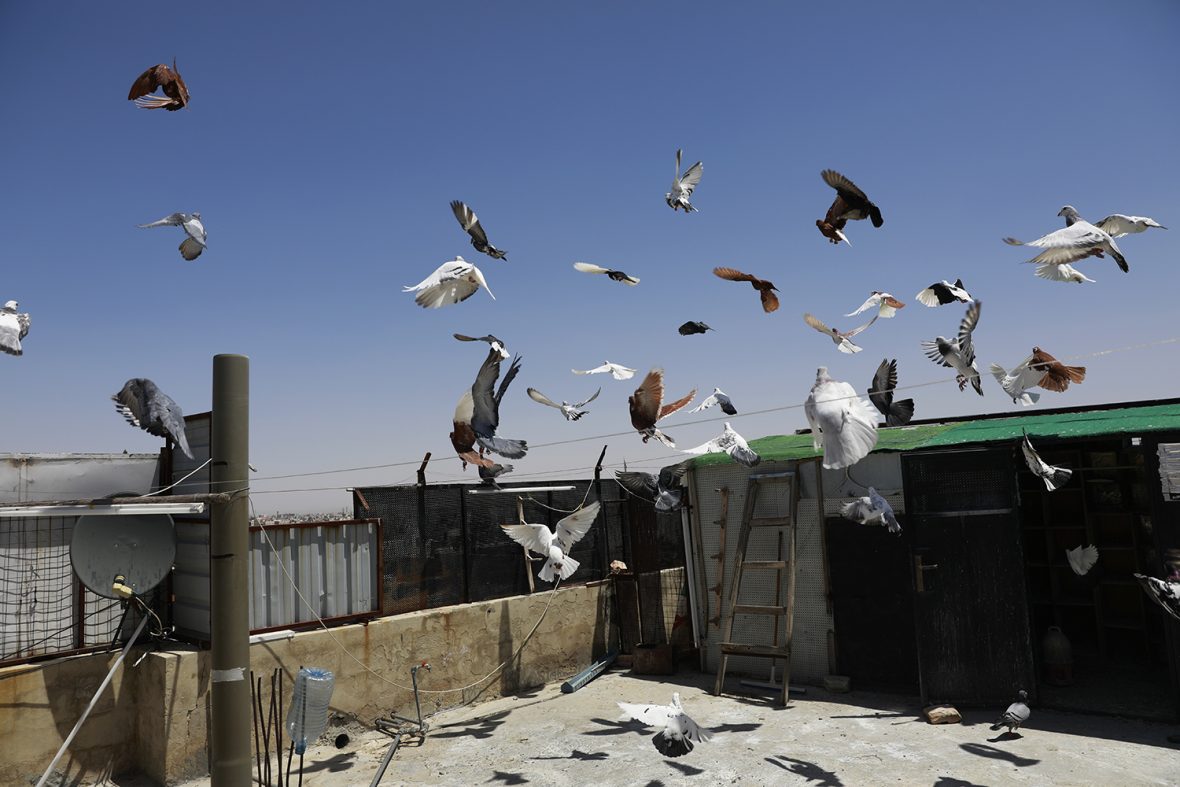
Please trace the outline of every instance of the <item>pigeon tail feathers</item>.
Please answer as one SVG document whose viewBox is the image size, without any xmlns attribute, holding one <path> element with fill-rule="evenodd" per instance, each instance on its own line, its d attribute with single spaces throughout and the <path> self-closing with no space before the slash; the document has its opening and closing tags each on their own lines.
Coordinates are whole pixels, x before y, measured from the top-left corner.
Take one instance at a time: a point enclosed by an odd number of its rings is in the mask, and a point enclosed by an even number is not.
<svg viewBox="0 0 1180 787">
<path fill-rule="evenodd" d="M 527 452 L 527 441 L 495 437 L 476 436 L 477 442 L 487 450 L 510 459 L 519 459 L 524 457 Z"/>
<path fill-rule="evenodd" d="M 891 404 L 889 410 L 886 420 L 886 425 L 890 427 L 897 426 L 902 426 L 909 423 L 913 416 L 914 410 L 914 401 L 908 397 L 907 399 L 896 401 Z"/>
<path fill-rule="evenodd" d="M 655 748 L 663 755 L 669 757 L 680 757 L 690 752 L 693 748 L 692 743 L 685 738 L 678 738 L 670 737 L 663 732 L 659 732 L 652 738 Z"/>
</svg>

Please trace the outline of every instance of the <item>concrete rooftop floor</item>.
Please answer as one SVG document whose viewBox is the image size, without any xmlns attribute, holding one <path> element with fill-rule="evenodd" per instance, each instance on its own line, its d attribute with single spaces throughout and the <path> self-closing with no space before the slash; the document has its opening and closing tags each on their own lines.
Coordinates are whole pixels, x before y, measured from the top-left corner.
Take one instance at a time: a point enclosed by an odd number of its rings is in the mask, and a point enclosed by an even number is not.
<svg viewBox="0 0 1180 787">
<path fill-rule="evenodd" d="M 656 678 L 612 671 L 572 695 L 562 695 L 556 682 L 524 694 L 435 714 L 422 745 L 402 745 L 389 765 L 381 785 L 533 785 L 548 787 L 599 785 L 807 785 L 817 787 L 891 784 L 945 787 L 976 785 L 1173 785 L 1180 782 L 1180 750 L 1166 739 L 1176 726 L 1032 708 L 1031 720 L 1020 738 L 990 731 L 989 724 L 1003 709 L 965 710 L 962 724 L 933 726 L 920 720 L 917 698 L 862 692 L 835 694 L 810 686 L 785 709 L 773 707 L 766 696 L 709 695 L 713 677 L 683 670 L 676 676 Z M 309 787 L 352 787 L 369 784 L 392 739 L 380 732 L 346 727 L 352 741 L 341 751 L 329 744 L 308 749 L 302 782 Z M 650 743 L 651 732 L 632 722 L 621 722 L 616 702 L 665 703 L 679 690 L 688 715 L 715 732 L 713 739 L 677 760 L 662 757 Z M 150 783 L 134 778 L 111 782 L 122 787 L 141 787 Z M 209 785 L 208 778 L 185 783 L 190 787 Z M 413 715 L 413 708 L 390 709 L 403 715 Z M 330 729 L 325 741 L 341 730 Z"/>
</svg>

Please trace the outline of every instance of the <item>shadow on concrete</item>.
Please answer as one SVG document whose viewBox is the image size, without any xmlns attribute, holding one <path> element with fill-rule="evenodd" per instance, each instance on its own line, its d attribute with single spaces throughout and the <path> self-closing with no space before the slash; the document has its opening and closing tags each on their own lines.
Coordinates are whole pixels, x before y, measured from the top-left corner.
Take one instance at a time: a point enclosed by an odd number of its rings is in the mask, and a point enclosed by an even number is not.
<svg viewBox="0 0 1180 787">
<path fill-rule="evenodd" d="M 352 768 L 355 764 L 356 752 L 342 752 L 327 759 L 313 763 L 303 765 L 302 770 L 304 774 L 326 771 L 332 773 L 341 772 Z"/>
<path fill-rule="evenodd" d="M 591 718 L 590 721 L 597 724 L 602 725 L 606 729 L 595 729 L 582 732 L 583 735 L 595 736 L 616 735 L 625 734 L 631 732 L 641 734 L 645 734 L 648 732 L 647 728 L 638 722 L 633 720 L 623 721 L 617 721 L 598 718 Z"/>
<path fill-rule="evenodd" d="M 987 787 L 987 785 L 978 784 L 970 781 L 947 776 L 942 776 L 934 783 L 933 787 Z"/>
<path fill-rule="evenodd" d="M 682 763 L 670 760 L 665 760 L 666 764 L 679 771 L 686 776 L 692 776 L 699 775 L 705 772 L 703 769 Z"/>
<path fill-rule="evenodd" d="M 843 787 L 843 783 L 835 773 L 824 769 L 814 763 L 807 761 L 788 757 L 784 755 L 763 758 L 768 762 L 787 771 L 803 777 L 808 783 L 816 782 L 816 787 Z"/>
<path fill-rule="evenodd" d="M 503 724 L 511 710 L 504 710 L 487 716 L 463 722 L 459 725 L 462 729 L 456 729 L 446 732 L 430 732 L 430 738 L 454 738 L 468 736 L 480 739 L 490 738 L 497 727 Z"/>
<path fill-rule="evenodd" d="M 495 782 L 501 782 L 507 785 L 516 785 L 529 783 L 529 780 L 519 773 L 493 771 L 493 776 L 486 783 Z"/>
<path fill-rule="evenodd" d="M 1010 740 L 1017 740 L 1023 738 L 1023 735 L 1012 731 L 1005 730 L 995 737 L 986 740 L 990 743 L 1000 742 Z"/>
<path fill-rule="evenodd" d="M 711 732 L 719 733 L 742 732 L 751 732 L 763 726 L 761 722 L 755 723 L 725 723 L 714 727 L 708 728 Z"/>
<path fill-rule="evenodd" d="M 607 759 L 610 755 L 605 752 L 586 753 L 576 749 L 574 749 L 570 755 L 562 756 L 530 757 L 529 760 L 560 760 L 569 759 L 583 761 L 595 761 Z"/>
<path fill-rule="evenodd" d="M 1039 759 L 1026 758 L 995 747 L 976 743 L 964 743 L 959 746 L 965 751 L 974 755 L 1009 762 L 1018 767 L 1028 767 L 1040 763 Z"/>
</svg>

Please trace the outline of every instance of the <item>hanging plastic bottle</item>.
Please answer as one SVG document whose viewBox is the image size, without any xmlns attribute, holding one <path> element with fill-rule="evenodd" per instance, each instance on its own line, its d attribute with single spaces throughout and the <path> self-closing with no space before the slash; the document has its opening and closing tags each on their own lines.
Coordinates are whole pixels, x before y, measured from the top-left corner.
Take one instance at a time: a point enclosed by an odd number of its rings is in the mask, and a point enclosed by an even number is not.
<svg viewBox="0 0 1180 787">
<path fill-rule="evenodd" d="M 310 742 L 314 742 L 325 730 L 330 699 L 334 688 L 334 674 L 330 671 L 318 668 L 301 668 L 295 680 L 293 698 L 286 722 L 286 729 L 295 746 L 294 753 L 302 755 Z"/>
</svg>

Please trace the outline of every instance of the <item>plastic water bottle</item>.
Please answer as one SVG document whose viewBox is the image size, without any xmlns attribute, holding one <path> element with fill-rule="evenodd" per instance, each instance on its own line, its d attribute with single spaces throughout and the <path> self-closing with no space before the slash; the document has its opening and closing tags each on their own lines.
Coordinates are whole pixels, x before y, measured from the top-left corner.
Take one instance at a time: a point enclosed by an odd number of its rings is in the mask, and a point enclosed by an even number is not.
<svg viewBox="0 0 1180 787">
<path fill-rule="evenodd" d="M 310 741 L 314 742 L 326 729 L 329 702 L 334 688 L 334 674 L 330 671 L 318 668 L 301 668 L 295 680 L 293 698 L 286 722 L 286 728 L 289 736 L 295 745 L 295 753 L 303 755 Z"/>
</svg>

